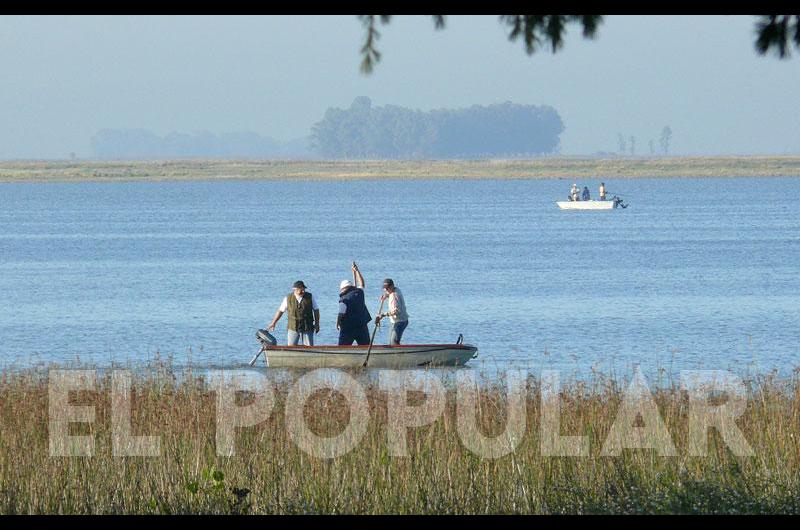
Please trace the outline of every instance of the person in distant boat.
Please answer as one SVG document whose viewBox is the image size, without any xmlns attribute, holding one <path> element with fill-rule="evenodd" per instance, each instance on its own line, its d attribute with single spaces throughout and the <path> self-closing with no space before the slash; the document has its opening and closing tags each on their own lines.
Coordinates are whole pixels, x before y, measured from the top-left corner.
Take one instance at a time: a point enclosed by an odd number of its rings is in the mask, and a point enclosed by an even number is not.
<svg viewBox="0 0 800 530">
<path fill-rule="evenodd" d="M 582 193 L 582 197 L 581 200 L 585 201 L 589 201 L 590 199 L 590 192 L 588 188 L 588 186 L 584 186 Z"/>
<path fill-rule="evenodd" d="M 602 201 L 606 200 L 606 192 L 604 183 L 601 182 L 601 184 L 599 190 L 599 199 Z"/>
<path fill-rule="evenodd" d="M 383 287 L 384 293 L 381 297 L 381 301 L 388 299 L 389 310 L 385 313 L 381 314 L 376 317 L 376 326 L 381 319 L 388 316 L 390 319 L 391 325 L 389 337 L 389 345 L 399 345 L 404 331 L 408 325 L 408 316 L 404 299 L 402 293 L 395 285 L 392 279 L 388 278 L 383 281 Z"/>
<path fill-rule="evenodd" d="M 349 280 L 344 280 L 340 283 L 339 300 L 339 310 L 336 327 L 339 332 L 338 345 L 352 345 L 353 341 L 360 345 L 369 345 L 370 341 L 369 331 L 367 325 L 372 319 L 365 304 L 364 288 L 365 284 L 363 276 L 354 261 L 351 267 L 356 285 Z"/>
<path fill-rule="evenodd" d="M 579 199 L 579 193 L 577 183 L 573 183 L 570 193 L 570 200 L 573 201 L 578 201 Z"/>
<path fill-rule="evenodd" d="M 274 331 L 276 324 L 284 313 L 288 311 L 287 320 L 288 329 L 287 334 L 287 344 L 291 346 L 300 343 L 312 347 L 314 343 L 314 333 L 319 333 L 320 313 L 315 299 L 310 292 L 306 292 L 306 286 L 301 280 L 293 283 L 293 292 L 288 294 L 283 300 L 272 321 L 267 328 L 268 331 Z"/>
</svg>

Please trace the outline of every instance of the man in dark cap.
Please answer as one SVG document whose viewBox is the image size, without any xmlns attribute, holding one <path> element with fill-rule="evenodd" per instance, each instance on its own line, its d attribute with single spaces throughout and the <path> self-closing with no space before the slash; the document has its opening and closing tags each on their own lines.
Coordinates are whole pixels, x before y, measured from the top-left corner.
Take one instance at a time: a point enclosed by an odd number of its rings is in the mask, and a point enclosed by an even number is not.
<svg viewBox="0 0 800 530">
<path fill-rule="evenodd" d="M 293 292 L 285 296 L 272 321 L 267 328 L 268 331 L 274 331 L 276 325 L 284 312 L 288 312 L 287 321 L 288 319 L 287 345 L 296 345 L 301 342 L 308 346 L 313 346 L 314 333 L 319 333 L 320 315 L 316 300 L 311 293 L 306 291 L 306 286 L 301 280 L 293 283 Z"/>
<path fill-rule="evenodd" d="M 389 310 L 385 313 L 377 315 L 376 324 L 384 317 L 390 317 L 391 326 L 389 336 L 389 345 L 399 345 L 404 331 L 408 325 L 409 318 L 402 292 L 397 288 L 392 279 L 386 278 L 383 282 L 383 289 L 384 293 L 381 297 L 381 301 L 388 299 L 388 303 Z"/>
</svg>

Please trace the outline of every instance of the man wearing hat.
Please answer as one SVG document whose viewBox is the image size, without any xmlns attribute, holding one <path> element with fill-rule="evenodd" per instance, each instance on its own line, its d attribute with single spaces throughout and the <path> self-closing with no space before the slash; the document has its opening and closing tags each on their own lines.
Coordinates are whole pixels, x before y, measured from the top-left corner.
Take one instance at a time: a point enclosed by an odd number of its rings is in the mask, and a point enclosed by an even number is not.
<svg viewBox="0 0 800 530">
<path fill-rule="evenodd" d="M 404 331 L 408 325 L 409 317 L 406 308 L 404 298 L 400 289 L 396 287 L 392 279 L 386 278 L 383 282 L 383 287 L 384 293 L 381 297 L 382 301 L 388 299 L 389 311 L 376 317 L 376 325 L 383 317 L 389 317 L 391 323 L 389 345 L 399 345 Z"/>
<path fill-rule="evenodd" d="M 272 321 L 268 327 L 268 331 L 274 331 L 276 324 L 283 314 L 288 311 L 287 322 L 288 326 L 287 339 L 287 345 L 298 345 L 300 341 L 306 346 L 313 346 L 314 333 L 319 333 L 320 314 L 316 301 L 310 292 L 306 292 L 306 286 L 301 280 L 293 283 L 293 292 L 288 294 L 283 300 Z"/>
<path fill-rule="evenodd" d="M 352 269 L 356 285 L 354 286 L 350 280 L 344 280 L 340 283 L 339 300 L 339 313 L 337 319 L 337 328 L 339 332 L 338 345 L 352 345 L 353 341 L 360 345 L 370 345 L 369 329 L 367 325 L 372 319 L 365 304 L 364 288 L 365 284 L 363 276 L 354 261 L 350 269 Z"/>
</svg>

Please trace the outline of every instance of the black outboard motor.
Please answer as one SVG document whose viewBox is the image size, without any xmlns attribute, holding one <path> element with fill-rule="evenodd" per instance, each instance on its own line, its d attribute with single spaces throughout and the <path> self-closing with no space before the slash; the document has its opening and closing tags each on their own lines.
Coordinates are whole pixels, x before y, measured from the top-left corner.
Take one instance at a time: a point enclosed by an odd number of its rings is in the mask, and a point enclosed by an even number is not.
<svg viewBox="0 0 800 530">
<path fill-rule="evenodd" d="M 254 357 L 253 357 L 249 363 L 250 366 L 254 366 L 259 356 L 266 351 L 269 347 L 277 345 L 277 341 L 275 337 L 268 332 L 267 330 L 263 329 L 258 329 L 256 335 L 257 339 L 261 345 L 261 347 Z"/>
<path fill-rule="evenodd" d="M 256 338 L 264 347 L 275 346 L 277 345 L 277 339 L 266 330 L 264 329 L 259 329 L 256 334 Z"/>
</svg>

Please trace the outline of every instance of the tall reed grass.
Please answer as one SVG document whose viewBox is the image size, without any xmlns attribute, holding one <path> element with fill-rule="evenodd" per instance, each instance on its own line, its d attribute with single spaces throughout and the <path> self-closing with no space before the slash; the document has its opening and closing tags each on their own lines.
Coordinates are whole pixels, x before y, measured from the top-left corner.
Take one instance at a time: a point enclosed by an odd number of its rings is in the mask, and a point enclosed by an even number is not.
<svg viewBox="0 0 800 530">
<path fill-rule="evenodd" d="M 278 385 L 276 406 L 268 420 L 256 426 L 237 431 L 235 456 L 218 457 L 215 446 L 215 395 L 198 374 L 175 374 L 168 367 L 133 376 L 131 409 L 133 434 L 161 436 L 160 457 L 114 457 L 111 448 L 110 374 L 100 375 L 96 392 L 80 392 L 72 398 L 75 404 L 95 406 L 95 422 L 71 425 L 71 435 L 93 434 L 97 448 L 93 457 L 51 457 L 48 444 L 48 371 L 38 370 L 7 372 L 0 377 L 0 513 L 68 514 L 233 513 L 264 514 L 333 513 L 423 513 L 450 514 L 531 513 L 800 513 L 800 380 L 765 378 L 748 382 L 749 394 L 746 410 L 736 423 L 753 449 L 754 456 L 736 457 L 716 434 L 711 434 L 709 457 L 687 456 L 687 397 L 675 386 L 652 393 L 678 450 L 678 457 L 657 456 L 652 450 L 625 450 L 618 458 L 599 455 L 622 398 L 622 384 L 612 381 L 567 384 L 561 390 L 561 435 L 589 435 L 589 457 L 548 457 L 540 451 L 540 382 L 532 376 L 528 381 L 525 436 L 514 452 L 496 459 L 481 458 L 464 447 L 456 430 L 456 391 L 448 387 L 444 415 L 432 425 L 408 429 L 408 457 L 391 457 L 387 443 L 387 398 L 375 385 L 366 388 L 370 406 L 369 428 L 354 450 L 336 459 L 317 459 L 300 450 L 286 433 L 284 412 L 287 384 Z M 337 435 L 349 421 L 349 410 L 341 394 L 321 390 L 306 402 L 305 415 L 313 431 L 321 435 Z M 505 421 L 505 393 L 501 384 L 481 385 L 479 421 L 487 435 L 502 432 Z"/>
</svg>

